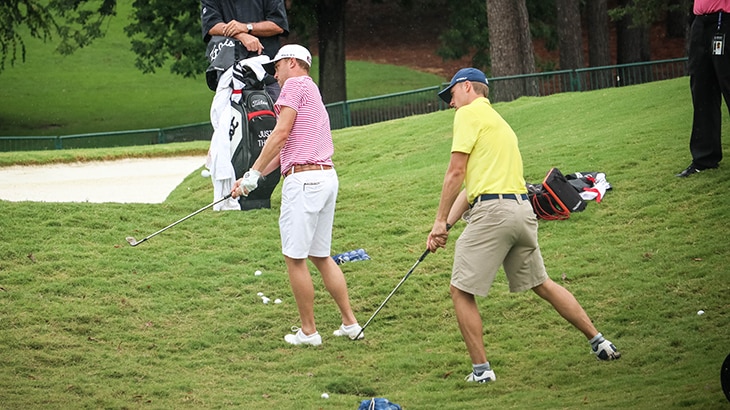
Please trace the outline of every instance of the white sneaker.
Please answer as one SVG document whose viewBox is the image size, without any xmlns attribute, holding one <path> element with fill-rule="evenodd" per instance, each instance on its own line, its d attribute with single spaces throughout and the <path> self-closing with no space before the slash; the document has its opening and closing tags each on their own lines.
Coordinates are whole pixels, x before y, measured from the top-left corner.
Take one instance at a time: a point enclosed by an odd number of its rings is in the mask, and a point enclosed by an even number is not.
<svg viewBox="0 0 730 410">
<path fill-rule="evenodd" d="M 285 335 L 284 340 L 289 343 L 295 345 L 308 345 L 317 346 L 322 344 L 322 339 L 318 332 L 311 335 L 305 335 L 300 328 L 292 327 L 292 331 L 296 333 Z"/>
<path fill-rule="evenodd" d="M 496 381 L 496 376 L 493 370 L 483 371 L 482 375 L 477 376 L 473 371 L 464 379 L 468 382 L 486 383 L 489 382 Z"/>
<path fill-rule="evenodd" d="M 620 359 L 621 354 L 613 344 L 609 340 L 605 340 L 598 345 L 597 349 L 591 351 L 596 355 L 596 359 L 600 360 L 607 361 Z"/>
<path fill-rule="evenodd" d="M 364 333 L 362 333 L 362 327 L 357 323 L 347 326 L 342 324 L 339 329 L 335 330 L 333 333 L 334 336 L 348 336 L 350 339 L 355 340 L 355 338 L 360 339 L 364 339 Z"/>
</svg>

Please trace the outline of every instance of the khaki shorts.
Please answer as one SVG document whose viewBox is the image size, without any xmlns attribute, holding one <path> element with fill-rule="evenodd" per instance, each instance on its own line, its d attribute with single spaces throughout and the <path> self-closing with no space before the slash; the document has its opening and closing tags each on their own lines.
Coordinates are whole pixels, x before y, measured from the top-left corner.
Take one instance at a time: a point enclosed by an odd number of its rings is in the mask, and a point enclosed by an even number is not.
<svg viewBox="0 0 730 410">
<path fill-rule="evenodd" d="M 538 243 L 537 234 L 538 224 L 537 219 L 529 202 L 518 198 L 517 200 L 509 199 L 496 199 L 479 202 L 466 212 L 464 218 L 468 224 L 456 243 L 451 285 L 465 292 L 481 296 L 487 296 L 500 265 L 504 268 L 511 292 L 521 292 L 542 284 L 548 278 Z"/>
<path fill-rule="evenodd" d="M 279 224 L 283 254 L 293 259 L 305 259 L 309 256 L 322 257 L 330 256 L 333 220 L 339 184 L 337 175 L 334 169 L 327 170 L 316 170 L 294 173 L 284 178 L 282 190 L 282 198 Z"/>
</svg>

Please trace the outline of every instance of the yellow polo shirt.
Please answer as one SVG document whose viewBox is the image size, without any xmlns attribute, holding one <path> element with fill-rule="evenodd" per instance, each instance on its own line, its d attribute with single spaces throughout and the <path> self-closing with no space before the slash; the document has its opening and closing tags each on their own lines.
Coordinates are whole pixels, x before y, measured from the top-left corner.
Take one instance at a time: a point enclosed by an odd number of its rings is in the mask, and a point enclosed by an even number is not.
<svg viewBox="0 0 730 410">
<path fill-rule="evenodd" d="M 492 107 L 488 99 L 481 97 L 469 104 L 458 109 L 455 114 L 453 131 L 452 152 L 459 152 L 469 154 L 466 171 L 465 184 L 469 203 L 472 203 L 477 196 L 483 194 L 518 194 L 527 193 L 523 172 L 523 165 L 516 135 L 509 125 Z"/>
</svg>

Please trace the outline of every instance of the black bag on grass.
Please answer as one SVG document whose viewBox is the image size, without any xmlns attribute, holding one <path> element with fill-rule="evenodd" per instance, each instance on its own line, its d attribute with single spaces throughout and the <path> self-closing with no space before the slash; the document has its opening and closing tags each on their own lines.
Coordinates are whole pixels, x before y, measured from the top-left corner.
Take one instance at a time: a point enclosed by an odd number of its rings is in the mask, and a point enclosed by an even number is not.
<svg viewBox="0 0 730 410">
<path fill-rule="evenodd" d="M 557 168 L 552 168 L 548 173 L 541 184 L 527 184 L 528 194 L 529 199 L 534 211 L 538 218 L 546 220 L 559 220 L 568 219 L 571 212 L 579 212 L 585 209 L 586 204 L 580 196 L 576 189 L 572 186 Z"/>
</svg>

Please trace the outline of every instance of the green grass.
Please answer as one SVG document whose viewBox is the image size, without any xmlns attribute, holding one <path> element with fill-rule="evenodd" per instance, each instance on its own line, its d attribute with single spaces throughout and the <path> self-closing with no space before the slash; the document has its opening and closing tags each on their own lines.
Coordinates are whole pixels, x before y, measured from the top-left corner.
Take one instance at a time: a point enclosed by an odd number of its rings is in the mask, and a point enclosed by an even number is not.
<svg viewBox="0 0 730 410">
<path fill-rule="evenodd" d="M 241 212 L 204 212 L 132 249 L 123 239 L 129 235 L 142 238 L 212 201 L 211 184 L 194 172 L 162 204 L 18 203 L 0 201 L 0 383 L 1 408 L 201 408 L 352 409 L 369 396 L 384 396 L 408 409 L 521 408 L 659 408 L 728 409 L 720 386 L 719 369 L 730 348 L 729 252 L 727 166 L 682 180 L 673 176 L 689 162 L 687 145 L 692 113 L 687 78 L 624 88 L 523 99 L 495 106 L 519 134 L 527 181 L 538 183 L 551 166 L 566 172 L 603 170 L 613 187 L 601 204 L 593 203 L 566 221 L 540 222 L 541 247 L 550 276 L 575 294 L 599 328 L 624 354 L 619 362 L 596 362 L 584 338 L 533 293 L 510 294 L 501 274 L 488 299 L 479 299 L 488 355 L 499 379 L 490 385 L 466 385 L 461 379 L 471 368 L 447 292 L 453 244 L 464 224 L 455 225 L 448 249 L 428 256 L 368 327 L 365 341 L 354 342 L 332 338 L 340 317 L 315 273 L 317 323 L 325 343 L 319 348 L 288 346 L 282 336 L 299 321 L 280 251 L 277 221 L 281 189 L 274 190 L 272 209 Z M 333 238 L 333 254 L 363 247 L 373 260 L 343 264 L 355 313 L 363 324 L 422 253 L 433 218 L 448 157 L 453 112 L 447 111 L 335 132 L 336 162 L 341 184 Z M 27 161 L 28 153 L 0 153 L 3 163 Z M 284 300 L 280 305 L 262 305 L 256 292 Z M 76 150 L 56 154 L 98 157 L 100 150 Z M 137 155 L 129 150 L 106 149 L 108 157 Z M 730 122 L 725 111 L 724 134 L 730 136 Z"/>
<path fill-rule="evenodd" d="M 209 121 L 210 106 L 214 93 L 207 88 L 204 77 L 186 78 L 171 74 L 167 66 L 154 74 L 142 74 L 134 65 L 135 56 L 122 28 L 128 24 L 131 2 L 122 0 L 118 6 L 118 17 L 111 19 L 106 37 L 66 58 L 54 52 L 55 43 L 46 43 L 27 37 L 28 54 L 25 63 L 18 60 L 14 66 L 7 65 L 5 71 L 0 72 L 0 135 L 12 136 L 43 135 L 58 135 L 168 127 Z M 438 85 L 446 79 L 428 73 L 416 72 L 407 68 L 349 60 L 346 67 L 348 99 L 368 97 Z M 318 60 L 315 56 L 312 71 L 313 78 L 318 81 Z M 205 58 L 205 48 L 201 39 L 201 58 Z"/>
</svg>

